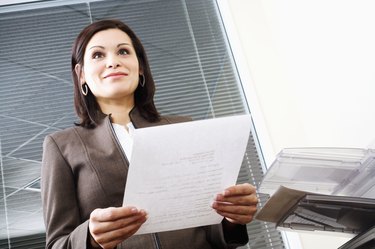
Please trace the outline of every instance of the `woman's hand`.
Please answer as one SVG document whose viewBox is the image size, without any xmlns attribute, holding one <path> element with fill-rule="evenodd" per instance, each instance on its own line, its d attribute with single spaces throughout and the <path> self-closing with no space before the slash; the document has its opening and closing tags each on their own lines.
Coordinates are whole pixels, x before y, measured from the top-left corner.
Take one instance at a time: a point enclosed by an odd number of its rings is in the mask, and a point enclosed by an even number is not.
<svg viewBox="0 0 375 249">
<path fill-rule="evenodd" d="M 258 199 L 256 195 L 256 191 L 255 187 L 247 183 L 228 187 L 224 192 L 217 195 L 214 202 L 212 206 L 216 211 L 219 214 L 225 217 L 225 219 L 231 223 L 238 224 L 246 224 L 252 221 L 253 217 L 257 210 Z"/>
<path fill-rule="evenodd" d="M 89 223 L 89 231 L 91 236 L 90 240 L 92 248 L 114 249 L 116 245 L 120 243 L 134 234 L 147 219 L 147 213 L 143 210 L 139 210 L 134 207 L 120 207 L 116 208 L 110 207 L 112 208 L 100 209 L 96 209 L 91 213 Z"/>
</svg>

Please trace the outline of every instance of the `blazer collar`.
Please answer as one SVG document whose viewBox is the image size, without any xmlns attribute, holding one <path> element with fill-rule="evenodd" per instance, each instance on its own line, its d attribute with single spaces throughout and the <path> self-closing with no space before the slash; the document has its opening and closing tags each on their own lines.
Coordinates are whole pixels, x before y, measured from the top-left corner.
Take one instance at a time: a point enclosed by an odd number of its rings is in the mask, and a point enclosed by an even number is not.
<svg viewBox="0 0 375 249">
<path fill-rule="evenodd" d="M 143 128 L 156 125 L 160 123 L 158 122 L 154 123 L 156 124 L 151 123 L 144 118 L 136 107 L 133 107 L 129 114 L 131 122 L 132 122 L 135 128 Z M 101 112 L 100 111 L 98 115 L 100 118 L 100 123 L 104 120 L 108 118 L 110 121 L 111 119 L 111 114 L 105 114 Z"/>
</svg>

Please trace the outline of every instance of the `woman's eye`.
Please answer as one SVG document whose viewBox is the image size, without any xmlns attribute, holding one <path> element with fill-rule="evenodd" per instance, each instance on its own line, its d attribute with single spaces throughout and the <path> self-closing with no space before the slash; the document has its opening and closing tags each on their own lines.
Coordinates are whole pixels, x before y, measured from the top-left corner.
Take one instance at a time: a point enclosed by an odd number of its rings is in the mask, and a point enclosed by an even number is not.
<svg viewBox="0 0 375 249">
<path fill-rule="evenodd" d="M 102 58 L 103 56 L 104 55 L 100 52 L 95 52 L 94 54 L 93 52 L 92 58 L 95 59 Z"/>
<path fill-rule="evenodd" d="M 118 53 L 121 55 L 127 55 L 128 54 L 128 50 L 124 49 L 120 49 Z"/>
</svg>

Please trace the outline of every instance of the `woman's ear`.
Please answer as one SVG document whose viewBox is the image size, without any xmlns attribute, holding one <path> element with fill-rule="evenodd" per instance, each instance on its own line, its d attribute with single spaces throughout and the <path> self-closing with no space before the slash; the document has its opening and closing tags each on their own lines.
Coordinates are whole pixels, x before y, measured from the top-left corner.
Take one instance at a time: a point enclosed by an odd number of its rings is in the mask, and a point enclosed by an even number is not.
<svg viewBox="0 0 375 249">
<path fill-rule="evenodd" d="M 143 67 L 140 63 L 139 65 L 139 75 L 143 75 L 144 73 Z"/>
<path fill-rule="evenodd" d="M 82 86 L 86 81 L 85 82 L 84 72 L 82 66 L 80 64 L 76 64 L 75 67 L 75 72 L 80 83 Z"/>
</svg>

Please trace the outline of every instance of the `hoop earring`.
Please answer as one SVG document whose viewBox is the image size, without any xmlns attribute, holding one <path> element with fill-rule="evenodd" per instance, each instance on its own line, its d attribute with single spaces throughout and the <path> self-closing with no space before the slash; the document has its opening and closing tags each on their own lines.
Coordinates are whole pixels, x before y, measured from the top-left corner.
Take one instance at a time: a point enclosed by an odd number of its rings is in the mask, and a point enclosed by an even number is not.
<svg viewBox="0 0 375 249">
<path fill-rule="evenodd" d="M 145 76 L 144 75 L 140 75 L 140 76 L 142 79 L 139 83 L 142 88 L 144 87 L 145 83 Z"/>
<path fill-rule="evenodd" d="M 84 96 L 87 96 L 88 92 L 88 88 L 87 83 L 85 83 L 81 85 L 81 91 Z"/>
</svg>

